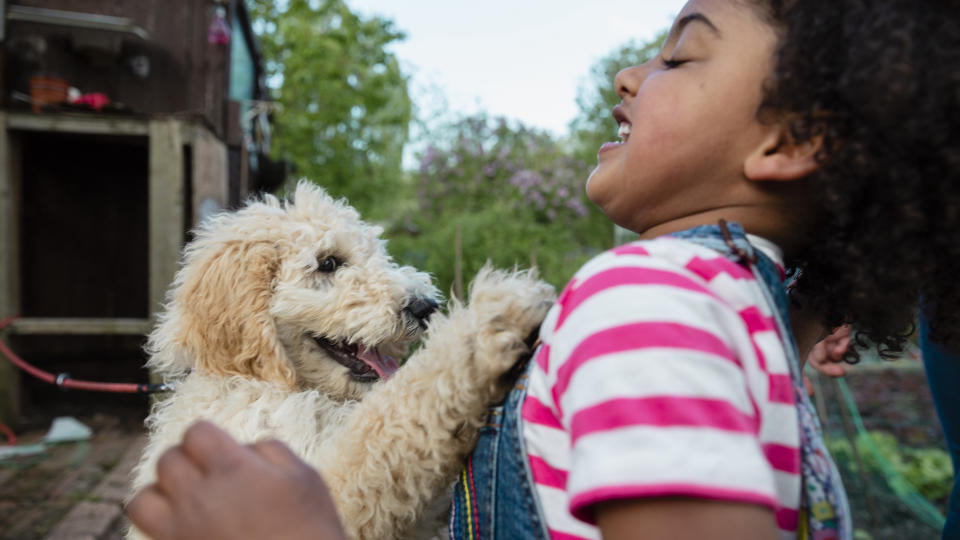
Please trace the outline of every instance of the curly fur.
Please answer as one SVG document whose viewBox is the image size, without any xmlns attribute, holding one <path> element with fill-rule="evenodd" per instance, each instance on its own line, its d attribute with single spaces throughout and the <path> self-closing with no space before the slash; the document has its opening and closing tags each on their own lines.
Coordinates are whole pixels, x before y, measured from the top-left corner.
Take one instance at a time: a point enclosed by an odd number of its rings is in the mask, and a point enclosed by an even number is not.
<svg viewBox="0 0 960 540">
<path fill-rule="evenodd" d="M 404 355 L 410 342 L 424 336 L 423 323 L 404 309 L 414 300 L 438 295 L 426 274 L 395 264 L 385 250 L 379 228 L 363 223 L 353 209 L 308 183 L 300 183 L 291 203 L 268 196 L 234 213 L 220 215 L 202 227 L 184 253 L 182 266 L 169 293 L 168 303 L 148 341 L 149 367 L 177 387 L 169 398 L 156 404 L 147 420 L 150 436 L 132 485 L 136 490 L 154 480 L 157 459 L 198 419 L 212 420 L 243 442 L 277 437 L 321 472 L 330 487 L 347 532 L 351 538 L 387 539 L 421 535 L 428 507 L 442 497 L 471 447 L 487 406 L 504 396 L 503 376 L 527 349 L 524 339 L 539 325 L 554 296 L 552 288 L 537 279 L 534 271 L 507 272 L 484 268 L 473 281 L 468 305 L 452 299 L 446 313 L 431 316 L 422 345 L 388 381 L 360 382 L 316 344 L 315 337 L 361 344 L 391 355 Z M 318 272 L 318 261 L 332 255 L 344 263 L 333 273 Z"/>
<path fill-rule="evenodd" d="M 960 344 L 960 285 L 953 275 L 960 262 L 960 177 L 960 17 L 960 2 L 949 0 L 918 2 L 911 0 L 750 0 L 781 33 L 775 68 L 761 113 L 788 119 L 796 141 L 823 140 L 819 170 L 807 179 L 810 190 L 817 195 L 818 212 L 806 246 L 792 262 L 802 270 L 796 288 L 830 328 L 850 322 L 884 354 L 900 351 L 911 331 L 920 297 L 938 341 Z M 856 350 L 851 347 L 851 360 L 856 360 Z"/>
</svg>

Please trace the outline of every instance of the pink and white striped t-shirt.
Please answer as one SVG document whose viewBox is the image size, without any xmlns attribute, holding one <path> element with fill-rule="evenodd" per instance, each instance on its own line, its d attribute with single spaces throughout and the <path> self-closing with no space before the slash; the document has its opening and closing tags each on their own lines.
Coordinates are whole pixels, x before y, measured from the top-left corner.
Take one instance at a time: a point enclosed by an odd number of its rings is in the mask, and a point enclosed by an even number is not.
<svg viewBox="0 0 960 540">
<path fill-rule="evenodd" d="M 773 509 L 782 538 L 796 538 L 801 489 L 798 423 L 789 368 L 774 317 L 775 306 L 767 304 L 759 283 L 749 270 L 698 244 L 668 236 L 621 246 L 592 259 L 572 279 L 541 326 L 542 345 L 535 357 L 522 413 L 524 437 L 538 498 L 553 539 L 600 538 L 591 513 L 595 503 L 614 499 L 671 496 L 686 496 L 760 504 Z M 766 240 L 751 236 L 750 241 L 782 266 L 779 250 Z"/>
</svg>

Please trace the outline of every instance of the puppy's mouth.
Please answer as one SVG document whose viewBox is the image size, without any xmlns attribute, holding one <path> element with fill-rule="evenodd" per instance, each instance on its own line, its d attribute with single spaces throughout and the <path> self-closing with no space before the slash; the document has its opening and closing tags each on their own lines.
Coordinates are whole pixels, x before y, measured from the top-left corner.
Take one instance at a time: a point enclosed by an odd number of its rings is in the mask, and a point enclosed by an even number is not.
<svg viewBox="0 0 960 540">
<path fill-rule="evenodd" d="M 335 361 L 349 369 L 351 378 L 359 382 L 374 382 L 380 379 L 386 379 L 396 372 L 399 367 L 396 361 L 389 356 L 380 354 L 376 348 L 369 348 L 363 345 L 343 342 L 335 342 L 323 337 L 313 337 L 314 341 Z"/>
</svg>

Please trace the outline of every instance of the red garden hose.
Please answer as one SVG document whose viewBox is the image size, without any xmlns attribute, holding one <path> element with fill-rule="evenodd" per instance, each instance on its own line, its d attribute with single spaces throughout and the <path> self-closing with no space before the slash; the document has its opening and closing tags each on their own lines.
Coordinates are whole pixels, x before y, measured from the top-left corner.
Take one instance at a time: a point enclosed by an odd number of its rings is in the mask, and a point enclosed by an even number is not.
<svg viewBox="0 0 960 540">
<path fill-rule="evenodd" d="M 39 379 L 62 388 L 92 391 L 122 393 L 155 393 L 172 391 L 172 387 L 166 384 L 112 383 L 87 381 L 72 379 L 67 373 L 61 373 L 57 375 L 44 371 L 29 364 L 13 352 L 4 342 L 0 339 L 0 352 L 12 363 L 19 368 Z M 0 331 L 11 324 L 19 316 L 9 316 L 0 321 Z"/>
</svg>

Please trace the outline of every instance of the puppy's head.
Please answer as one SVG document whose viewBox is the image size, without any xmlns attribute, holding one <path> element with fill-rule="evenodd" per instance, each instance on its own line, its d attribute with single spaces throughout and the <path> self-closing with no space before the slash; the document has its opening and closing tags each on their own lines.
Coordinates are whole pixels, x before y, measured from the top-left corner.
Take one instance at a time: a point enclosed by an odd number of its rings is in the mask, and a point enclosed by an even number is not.
<svg viewBox="0 0 960 540">
<path fill-rule="evenodd" d="M 437 305 L 438 293 L 425 273 L 397 265 L 386 252 L 380 228 L 362 222 L 356 212 L 343 201 L 336 201 L 313 184 L 300 182 L 292 200 L 285 203 L 269 196 L 232 214 L 224 214 L 208 222 L 185 251 L 184 263 L 171 292 L 171 301 L 148 345 L 152 351 L 151 367 L 169 373 L 190 368 L 219 375 L 241 375 L 279 382 L 295 388 L 316 388 L 337 399 L 357 399 L 373 384 L 397 370 L 397 359 L 405 354 L 409 344 L 420 337 L 428 317 Z"/>
</svg>

